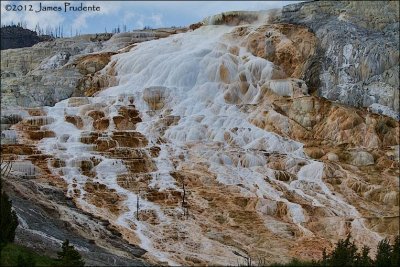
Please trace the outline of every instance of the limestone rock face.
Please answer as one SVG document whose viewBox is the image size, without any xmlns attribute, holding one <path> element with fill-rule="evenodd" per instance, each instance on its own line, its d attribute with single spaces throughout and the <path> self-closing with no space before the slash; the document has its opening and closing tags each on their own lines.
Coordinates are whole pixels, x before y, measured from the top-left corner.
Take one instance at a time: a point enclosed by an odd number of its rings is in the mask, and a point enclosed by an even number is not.
<svg viewBox="0 0 400 267">
<path fill-rule="evenodd" d="M 101 46 L 97 43 L 90 40 L 91 36 L 80 36 L 80 37 L 57 39 L 53 41 L 42 42 L 30 48 L 12 49 L 1 52 L 2 59 L 1 64 L 2 74 L 1 78 L 2 88 L 2 109 L 19 106 L 28 107 L 51 105 L 72 95 L 76 89 L 81 73 L 71 64 L 79 55 L 100 50 Z"/>
<path fill-rule="evenodd" d="M 226 12 L 211 16 L 208 17 L 204 19 L 202 23 L 206 25 L 228 25 L 235 26 L 243 24 L 247 24 L 252 23 L 256 21 L 260 18 L 260 14 L 259 12 L 249 11 L 233 11 L 231 12 Z"/>
<path fill-rule="evenodd" d="M 309 63 L 312 75 L 320 78 L 315 80 L 309 75 L 303 78 L 312 86 L 316 87 L 319 95 L 328 99 L 357 107 L 370 107 L 374 112 L 398 118 L 399 108 L 399 52 L 398 48 L 399 32 L 399 2 L 341 1 L 316 1 L 289 5 L 283 8 L 281 15 L 277 17 L 275 21 L 304 25 L 314 32 L 318 40 L 317 54 Z"/>
<path fill-rule="evenodd" d="M 148 87 L 150 88 L 145 88 L 143 94 L 143 100 L 149 105 L 150 109 L 154 110 L 158 110 L 163 108 L 165 104 L 166 100 L 168 96 L 168 88 L 164 87 Z"/>
<path fill-rule="evenodd" d="M 28 48 L 1 50 L 1 82 L 2 110 L 10 108 L 23 107 L 51 106 L 59 101 L 72 96 L 91 96 L 103 88 L 115 85 L 113 66 L 107 67 L 104 74 L 95 74 L 104 68 L 110 61 L 112 55 L 128 51 L 133 48 L 135 43 L 164 38 L 170 35 L 186 31 L 186 27 L 177 29 L 161 29 L 115 34 L 96 34 L 86 35 L 70 38 L 63 38 L 42 42 Z"/>
<path fill-rule="evenodd" d="M 358 151 L 356 152 L 352 152 L 351 155 L 351 159 L 352 157 L 351 163 L 356 166 L 365 166 L 374 164 L 374 160 L 373 156 L 369 153 L 364 151 Z"/>
</svg>

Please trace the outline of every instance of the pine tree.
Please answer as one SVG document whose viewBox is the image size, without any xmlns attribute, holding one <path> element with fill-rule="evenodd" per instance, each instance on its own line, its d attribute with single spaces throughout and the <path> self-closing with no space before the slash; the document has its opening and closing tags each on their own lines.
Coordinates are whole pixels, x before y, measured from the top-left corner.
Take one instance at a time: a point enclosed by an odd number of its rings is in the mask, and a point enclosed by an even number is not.
<svg viewBox="0 0 400 267">
<path fill-rule="evenodd" d="M 0 228 L 0 249 L 7 243 L 12 242 L 14 241 L 15 233 L 15 231 L 18 225 L 18 221 L 16 213 L 12 209 L 11 201 L 9 200 L 8 196 L 5 192 L 1 192 L 1 200 L 0 207 L 1 205 Z"/>
<path fill-rule="evenodd" d="M 400 235 L 396 236 L 395 241 L 392 248 L 391 262 L 391 266 L 395 267 L 396 266 L 400 266 L 399 254 L 400 252 Z"/>
<path fill-rule="evenodd" d="M 26 256 L 19 254 L 17 258 L 17 267 L 35 267 L 36 265 L 36 264 L 32 256 L 32 254 L 30 254 Z"/>
<path fill-rule="evenodd" d="M 323 251 L 322 260 L 321 265 L 324 266 L 328 266 L 328 260 L 329 260 L 328 256 L 326 252 L 326 248 L 324 248 Z"/>
<path fill-rule="evenodd" d="M 345 240 L 339 240 L 335 249 L 329 256 L 329 266 L 354 266 L 356 262 L 355 263 L 357 256 L 357 248 L 354 242 L 350 242 L 350 237 L 351 239 L 350 233 Z"/>
<path fill-rule="evenodd" d="M 7 194 L 3 192 L 2 185 L 2 181 L 0 177 L 0 190 L 1 194 L 0 199 L 0 252 L 4 246 L 8 243 L 14 241 L 15 231 L 18 225 L 18 221 L 16 213 L 12 210 L 12 206 Z M 8 175 L 9 171 L 8 164 L 2 164 L 2 178 Z"/>
<path fill-rule="evenodd" d="M 349 234 L 345 240 L 339 240 L 334 250 L 329 254 L 327 254 L 325 248 L 323 251 L 323 255 L 321 260 L 316 263 L 316 265 L 321 266 L 345 266 L 368 267 L 372 266 L 383 267 L 390 266 L 395 267 L 400 266 L 399 258 L 400 246 L 400 236 L 396 236 L 395 240 L 393 245 L 390 244 L 388 239 L 384 239 L 379 242 L 377 249 L 377 254 L 375 260 L 372 260 L 369 256 L 370 248 L 364 245 L 362 248 L 360 253 L 357 252 L 357 247 L 354 242 L 350 242 L 350 236 Z"/>
<path fill-rule="evenodd" d="M 391 266 L 391 259 L 392 251 L 392 247 L 389 243 L 388 239 L 385 238 L 379 242 L 378 247 L 375 263 L 376 266 L 381 267 L 381 266 L 384 267 Z"/>
<path fill-rule="evenodd" d="M 84 266 L 85 262 L 82 259 L 81 255 L 75 249 L 72 245 L 69 245 L 69 240 L 67 239 L 63 242 L 62 247 L 62 251 L 58 253 L 58 257 L 60 261 L 59 267 L 60 266 Z"/>
<path fill-rule="evenodd" d="M 369 254 L 370 248 L 364 245 L 362 248 L 361 253 L 357 258 L 356 261 L 356 266 L 365 267 L 373 266 L 372 265 L 372 261 L 368 254 Z"/>
</svg>

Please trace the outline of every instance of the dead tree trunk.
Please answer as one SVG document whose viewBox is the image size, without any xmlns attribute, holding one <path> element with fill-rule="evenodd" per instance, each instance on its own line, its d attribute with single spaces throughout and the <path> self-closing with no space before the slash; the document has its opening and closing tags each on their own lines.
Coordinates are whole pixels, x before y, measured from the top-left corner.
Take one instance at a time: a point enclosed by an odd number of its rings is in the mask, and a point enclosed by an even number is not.
<svg viewBox="0 0 400 267">
<path fill-rule="evenodd" d="M 8 176 L 11 171 L 12 166 L 12 162 L 10 161 L 4 161 L 2 158 L 1 163 L 1 177 L 5 177 Z"/>
<path fill-rule="evenodd" d="M 137 208 L 136 206 L 137 210 L 136 216 L 138 221 L 139 221 L 139 193 L 138 191 L 137 198 Z"/>
<path fill-rule="evenodd" d="M 185 202 L 186 191 L 185 190 L 185 185 L 183 182 L 183 189 L 182 204 L 182 208 L 184 208 Z"/>
<path fill-rule="evenodd" d="M 186 215 L 186 219 L 188 219 L 189 213 L 189 206 L 186 199 L 186 191 L 184 182 L 182 182 L 183 195 L 182 196 L 182 204 L 183 214 L 184 218 Z"/>
<path fill-rule="evenodd" d="M 6 177 L 10 174 L 12 167 L 12 161 L 4 161 L 5 160 L 1 159 L 1 164 L 0 162 L 1 167 L 1 171 L 0 184 L 0 191 L 2 192 L 2 179 Z"/>
</svg>

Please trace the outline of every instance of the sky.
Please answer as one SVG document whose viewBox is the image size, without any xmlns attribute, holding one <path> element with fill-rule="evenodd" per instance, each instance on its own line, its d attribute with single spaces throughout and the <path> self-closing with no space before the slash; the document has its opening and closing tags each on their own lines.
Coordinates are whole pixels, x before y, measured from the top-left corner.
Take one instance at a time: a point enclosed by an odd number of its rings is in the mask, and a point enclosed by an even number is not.
<svg viewBox="0 0 400 267">
<path fill-rule="evenodd" d="M 38 23 L 44 29 L 49 26 L 52 27 L 60 25 L 64 27 L 65 35 L 74 34 L 78 30 L 81 34 L 90 33 L 110 32 L 119 25 L 122 30 L 122 25 L 126 25 L 128 31 L 135 29 L 141 29 L 146 26 L 154 28 L 177 26 L 186 26 L 200 21 L 205 17 L 227 11 L 246 10 L 263 10 L 275 8 L 279 8 L 297 1 L 1 1 L 1 22 L 3 26 L 12 23 L 24 22 L 28 28 L 33 30 Z M 98 7 L 99 11 L 74 11 L 69 8 L 74 7 L 80 7 L 81 5 L 86 7 L 93 6 Z M 53 7 L 61 9 L 55 11 L 43 10 L 37 13 L 40 9 L 40 4 L 42 7 Z M 65 6 L 66 2 L 70 4 L 65 13 Z"/>
</svg>

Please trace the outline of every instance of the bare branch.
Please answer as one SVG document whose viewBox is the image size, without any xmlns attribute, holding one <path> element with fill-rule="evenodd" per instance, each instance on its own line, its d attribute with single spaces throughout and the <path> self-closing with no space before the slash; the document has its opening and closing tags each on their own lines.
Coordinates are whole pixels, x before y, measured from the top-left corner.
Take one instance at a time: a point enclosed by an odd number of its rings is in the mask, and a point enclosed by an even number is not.
<svg viewBox="0 0 400 267">
<path fill-rule="evenodd" d="M 3 159 L 1 159 L 1 177 L 6 177 L 10 174 L 12 167 L 12 161 L 6 161 Z"/>
</svg>

